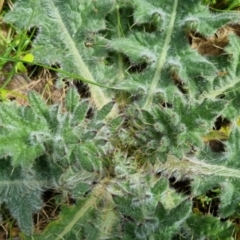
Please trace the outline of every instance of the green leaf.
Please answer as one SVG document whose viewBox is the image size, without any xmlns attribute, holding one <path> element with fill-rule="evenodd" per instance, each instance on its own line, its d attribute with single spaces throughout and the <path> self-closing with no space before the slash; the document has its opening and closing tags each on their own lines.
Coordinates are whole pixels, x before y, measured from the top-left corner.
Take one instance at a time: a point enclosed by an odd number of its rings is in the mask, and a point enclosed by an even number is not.
<svg viewBox="0 0 240 240">
<path fill-rule="evenodd" d="M 34 55 L 30 54 L 32 53 L 27 53 L 27 54 L 23 56 L 22 60 L 23 60 L 27 62 L 32 63 L 34 60 Z"/>
<path fill-rule="evenodd" d="M 73 115 L 73 123 L 77 124 L 81 122 L 85 119 L 89 109 L 89 103 L 86 101 L 81 101 L 76 107 L 75 105 L 75 109 Z"/>
<path fill-rule="evenodd" d="M 101 203 L 101 199 L 104 198 L 105 192 L 103 186 L 99 186 L 95 188 L 93 195 L 86 198 L 82 199 L 77 202 L 76 206 L 69 207 L 65 206 L 62 207 L 62 214 L 60 218 L 56 221 L 51 223 L 45 231 L 39 236 L 34 236 L 34 239 L 41 239 L 44 237 L 48 237 L 50 236 L 55 238 L 53 239 L 59 240 L 63 238 L 66 239 L 77 239 L 90 236 L 93 239 L 98 236 L 99 232 L 103 231 L 103 229 L 98 229 L 97 226 L 100 220 L 98 216 L 94 210 L 98 203 Z M 95 224 L 85 221 L 90 217 Z"/>
<path fill-rule="evenodd" d="M 100 110 L 100 111 L 97 112 L 96 120 L 99 121 L 104 120 L 110 112 L 112 109 L 114 105 L 114 102 L 111 102 L 103 106 Z"/>
<path fill-rule="evenodd" d="M 163 178 L 159 180 L 154 186 L 151 191 L 152 191 L 152 192 L 157 199 L 167 188 L 168 184 L 167 179 Z"/>
<path fill-rule="evenodd" d="M 94 144 L 95 143 L 84 143 L 86 144 L 82 144 L 76 148 L 74 152 L 75 154 L 75 158 L 76 158 L 83 169 L 90 172 L 97 171 L 101 170 L 102 164 L 98 156 L 99 150 Z"/>
<path fill-rule="evenodd" d="M 0 188 L 1 192 L 0 197 L 0 201 L 1 205 L 5 203 L 13 217 L 17 220 L 19 226 L 23 231 L 29 235 L 33 233 L 33 229 L 32 214 L 40 210 L 42 206 L 42 201 L 41 197 L 43 186 L 47 184 L 47 179 L 39 178 L 37 180 L 35 173 L 33 169 L 29 170 L 18 167 L 14 168 L 11 166 L 10 159 L 8 158 L 6 159 L 1 159 L 0 164 L 0 182 L 1 180 Z"/>
<path fill-rule="evenodd" d="M 18 0 L 15 5 L 12 11 L 5 16 L 5 21 L 10 22 L 20 29 L 35 27 L 39 29 L 38 36 L 33 43 L 33 49 L 32 54 L 34 55 L 36 62 L 49 65 L 59 64 L 62 70 L 73 73 L 93 82 L 103 82 L 104 76 L 100 76 L 98 73 L 102 66 L 101 59 L 103 52 L 100 48 L 93 51 L 87 47 L 86 48 L 84 43 L 88 35 L 97 33 L 105 28 L 105 23 L 104 16 L 114 7 L 115 3 L 110 0 L 106 0 L 101 2 L 90 2 L 86 0 L 80 1 L 81 0 L 61 2 L 55 0 L 47 1 L 49 0 L 38 1 L 32 0 L 27 3 L 21 0 Z M 109 96 L 100 88 L 89 84 L 89 88 L 91 95 L 91 99 L 98 109 L 110 101 Z M 95 60 L 94 62 L 85 61 L 95 52 L 99 51 L 98 56 L 94 56 Z M 94 20 L 89 21 L 89 16 L 94 16 Z M 68 14 L 69 18 L 65 18 Z M 63 49 L 63 51 L 59 51 L 59 49 Z"/>
<path fill-rule="evenodd" d="M 22 165 L 23 166 L 28 166 L 39 156 L 43 153 L 45 149 L 42 138 L 46 137 L 45 131 L 47 131 L 48 127 L 43 117 L 39 118 L 34 114 L 32 110 L 27 107 L 20 110 L 17 105 L 5 103 L 0 106 L 0 114 L 2 118 L 0 121 L 2 126 L 0 130 L 1 135 L 0 136 L 1 145 L 0 146 L 0 157 L 11 156 L 12 158 L 12 164 L 16 166 Z"/>
<path fill-rule="evenodd" d="M 79 197 L 84 195 L 86 193 L 91 189 L 91 186 L 89 184 L 82 182 L 79 183 L 75 186 L 74 187 L 72 191 L 72 194 L 73 198 L 79 198 Z"/>
<path fill-rule="evenodd" d="M 34 111 L 41 116 L 45 116 L 43 117 L 47 118 L 49 117 L 49 110 L 47 105 L 44 101 L 40 96 L 40 95 L 35 92 L 31 91 L 30 93 L 29 91 L 29 97 L 28 95 L 29 102 Z"/>
<path fill-rule="evenodd" d="M 66 95 L 66 107 L 69 112 L 73 113 L 76 107 L 77 106 L 80 99 L 79 95 L 76 88 L 74 87 L 70 87 Z"/>
<path fill-rule="evenodd" d="M 227 148 L 227 153 L 225 157 L 226 165 L 233 168 L 238 169 L 239 169 L 240 165 L 239 161 L 237 160 L 240 152 L 240 145 L 239 141 L 240 135 L 240 130 L 238 126 L 234 126 L 231 131 L 230 136 L 226 144 Z"/>
<path fill-rule="evenodd" d="M 239 204 L 240 195 L 239 180 L 239 130 L 234 127 L 229 138 L 225 140 L 225 150 L 216 154 L 203 140 L 203 136 L 216 126 L 216 121 L 221 115 L 233 121 L 239 114 L 239 82 L 237 77 L 239 72 L 239 46 L 237 37 L 229 36 L 229 46 L 225 49 L 227 53 L 217 57 L 201 55 L 191 47 L 191 41 L 195 33 L 206 38 L 214 34 L 218 28 L 239 21 L 239 14 L 226 12 L 212 14 L 209 9 L 198 1 L 191 0 L 187 3 L 179 0 L 167 1 L 146 0 L 118 1 L 107 0 L 101 1 L 74 0 L 64 1 L 52 0 L 30 1 L 16 0 L 12 11 L 5 15 L 5 21 L 16 25 L 17 30 L 37 28 L 38 33 L 33 43 L 32 53 L 39 64 L 60 65 L 59 77 L 65 78 L 64 71 L 99 84 L 98 86 L 88 85 L 90 99 L 80 101 L 76 89 L 72 88 L 67 92 L 66 103 L 67 111 L 62 111 L 61 106 L 49 106 L 35 93 L 29 93 L 29 106 L 18 106 L 10 102 L 2 102 L 0 106 L 0 158 L 8 160 L 8 165 L 2 167 L 2 203 L 5 203 L 23 231 L 30 235 L 33 225 L 29 216 L 40 207 L 41 191 L 47 188 L 62 191 L 63 195 L 77 198 L 76 206 L 62 207 L 62 213 L 57 221 L 50 224 L 39 238 L 76 239 L 172 239 L 182 233 L 191 238 L 227 239 L 232 236 L 233 226 L 228 222 L 222 223 L 217 217 L 232 217 L 240 213 Z M 204 194 L 214 188 L 220 188 L 218 216 L 200 216 L 191 214 L 193 199 L 199 194 Z M 169 186 L 169 177 L 173 177 L 177 180 L 191 180 L 191 195 L 185 196 Z M 118 105 L 121 112 L 113 120 L 109 117 Z M 115 86 L 115 91 L 101 89 L 99 86 Z M 226 76 L 220 76 L 219 72 L 227 72 Z M 28 203 L 32 211 L 26 211 Z M 65 201 L 64 197 L 60 198 L 60 202 Z M 120 90 L 129 91 L 123 94 Z M 20 185 L 15 188 L 16 181 Z"/>
<path fill-rule="evenodd" d="M 184 201 L 170 211 L 167 211 L 161 203 L 158 203 L 157 207 L 156 208 L 156 214 L 159 220 L 159 229 L 157 234 L 155 235 L 160 239 L 172 239 L 172 238 L 176 233 L 179 229 L 184 220 L 188 217 L 191 211 L 191 205 L 188 201 Z"/>
<path fill-rule="evenodd" d="M 191 216 L 187 221 L 187 226 L 186 231 L 189 237 L 193 236 L 196 238 L 204 238 L 202 237 L 213 239 L 232 239 L 229 237 L 233 235 L 232 234 L 234 227 L 229 221 L 223 222 L 220 221 L 220 220 L 209 215 L 205 216 L 201 216 L 197 215 L 198 216 Z"/>
<path fill-rule="evenodd" d="M 233 190 L 237 190 L 234 187 L 234 183 L 228 182 L 230 181 L 226 181 L 221 184 L 221 188 L 220 201 L 221 201 L 220 205 L 220 209 L 219 214 L 224 218 L 229 216 L 235 213 L 238 203 L 237 204 L 234 200 L 237 194 L 234 194 L 235 191 Z"/>
</svg>

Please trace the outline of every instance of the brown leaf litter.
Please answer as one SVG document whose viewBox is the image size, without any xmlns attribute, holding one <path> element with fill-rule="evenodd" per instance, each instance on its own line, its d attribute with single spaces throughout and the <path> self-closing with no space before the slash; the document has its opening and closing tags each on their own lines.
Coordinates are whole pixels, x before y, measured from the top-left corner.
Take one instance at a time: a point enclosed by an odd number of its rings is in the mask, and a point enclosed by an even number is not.
<svg viewBox="0 0 240 240">
<path fill-rule="evenodd" d="M 197 32 L 190 32 L 188 38 L 189 36 L 189 41 L 192 48 L 198 51 L 199 54 L 203 55 L 207 55 L 216 56 L 224 53 L 224 47 L 225 47 L 229 44 L 228 36 L 230 33 L 234 33 L 239 36 L 240 36 L 240 24 L 236 24 L 232 25 L 227 25 L 222 27 L 218 29 L 214 35 L 209 37 L 206 37 Z"/>
<path fill-rule="evenodd" d="M 60 103 L 64 101 L 65 95 L 65 89 L 61 88 L 57 88 L 54 83 L 56 76 L 46 69 L 42 69 L 42 70 L 35 80 L 30 79 L 27 73 L 17 73 L 12 76 L 9 82 L 4 89 L 4 96 L 2 96 L 2 100 L 6 99 L 16 100 L 19 104 L 23 105 L 27 105 L 27 96 L 30 91 L 34 91 L 42 95 L 43 99 L 49 103 Z M 12 64 L 7 64 L 0 72 L 0 87 L 4 84 L 12 70 Z"/>
</svg>

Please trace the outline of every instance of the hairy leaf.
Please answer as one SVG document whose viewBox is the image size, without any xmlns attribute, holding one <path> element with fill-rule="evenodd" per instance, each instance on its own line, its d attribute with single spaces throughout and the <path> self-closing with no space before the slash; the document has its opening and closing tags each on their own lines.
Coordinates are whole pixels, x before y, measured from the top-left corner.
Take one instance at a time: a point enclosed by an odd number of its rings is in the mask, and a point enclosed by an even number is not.
<svg viewBox="0 0 240 240">
<path fill-rule="evenodd" d="M 63 207 L 59 220 L 51 223 L 40 236 L 28 236 L 43 239 L 175 239 L 183 235 L 190 239 L 231 239 L 234 230 L 231 222 L 221 222 L 221 218 L 230 218 L 239 215 L 239 137 L 239 130 L 235 123 L 239 117 L 239 38 L 234 35 L 229 35 L 229 43 L 220 56 L 210 56 L 201 54 L 192 48 L 191 43 L 195 36 L 200 36 L 204 39 L 214 35 L 219 28 L 239 22 L 239 14 L 232 12 L 211 13 L 208 7 L 195 0 L 183 1 L 176 0 L 168 1 L 144 0 L 120 1 L 54 0 L 30 1 L 17 0 L 12 11 L 5 16 L 5 21 L 14 24 L 17 29 L 35 28 L 37 33 L 31 52 L 39 63 L 58 66 L 63 70 L 80 76 L 88 82 L 90 99 L 82 99 L 75 88 L 71 87 L 67 93 L 63 107 L 56 105 L 49 106 L 35 93 L 29 93 L 29 106 L 18 106 L 11 102 L 1 102 L 0 107 L 0 157 L 5 165 L 1 170 L 3 186 L 1 202 L 5 204 L 26 234 L 31 235 L 33 226 L 30 215 L 38 209 L 41 203 L 40 191 L 49 188 L 63 193 L 63 195 L 75 198 L 76 206 Z M 218 191 L 218 208 L 217 217 L 200 215 L 191 211 L 195 199 L 213 189 Z M 218 122 L 221 117 L 227 118 L 231 123 L 231 134 L 223 140 L 217 138 L 223 148 L 218 152 L 212 147 L 212 143 L 203 137 L 213 130 L 218 131 Z M 180 193 L 169 184 L 169 179 L 188 181 L 189 187 L 187 193 Z M 110 88 L 105 90 L 89 82 Z M 15 180 L 20 180 L 20 186 L 14 187 Z M 16 204 L 21 195 L 24 202 Z M 27 204 L 31 207 L 31 211 L 26 211 Z M 30 192 L 32 184 L 37 188 Z M 62 70 L 59 77 L 65 77 Z"/>
</svg>

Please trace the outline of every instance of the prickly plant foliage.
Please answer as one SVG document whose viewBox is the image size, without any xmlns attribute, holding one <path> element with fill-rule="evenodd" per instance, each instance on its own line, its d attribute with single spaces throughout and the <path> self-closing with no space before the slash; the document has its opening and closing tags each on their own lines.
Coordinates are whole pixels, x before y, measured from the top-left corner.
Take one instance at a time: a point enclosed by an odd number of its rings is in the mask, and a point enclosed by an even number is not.
<svg viewBox="0 0 240 240">
<path fill-rule="evenodd" d="M 234 224 L 225 219 L 239 215 L 240 186 L 239 181 L 239 128 L 235 122 L 239 116 L 239 38 L 233 34 L 228 37 L 229 43 L 220 56 L 201 55 L 190 46 L 190 36 L 197 34 L 206 38 L 212 36 L 219 28 L 239 22 L 239 14 L 234 12 L 212 13 L 206 6 L 195 0 L 183 1 L 173 0 L 169 1 L 143 0 L 122 1 L 106 0 L 102 1 L 58 0 L 17 0 L 11 13 L 6 15 L 5 21 L 12 23 L 19 29 L 36 28 L 37 32 L 32 52 L 38 62 L 46 64 L 58 64 L 62 70 L 80 75 L 88 84 L 90 99 L 80 99 L 77 90 L 73 87 L 68 90 L 65 104 L 48 106 L 36 93 L 29 93 L 29 106 L 19 106 L 11 102 L 3 102 L 0 106 L 0 148 L 2 188 L 0 201 L 6 205 L 24 233 L 29 236 L 33 234 L 32 213 L 37 212 L 42 205 L 41 192 L 48 189 L 54 189 L 77 200 L 75 206 L 62 206 L 60 219 L 48 226 L 40 236 L 34 236 L 34 239 L 166 239 L 232 239 L 234 232 Z M 224 141 L 222 151 L 215 151 L 205 137 L 214 127 L 216 121 L 220 116 L 232 122 L 230 137 Z M 216 214 L 205 216 L 194 211 L 195 199 L 214 189 L 218 191 L 218 208 Z M 176 181 L 187 180 L 190 190 L 185 193 L 180 193 L 170 186 L 169 181 L 171 177 Z M 104 90 L 99 85 L 109 87 Z"/>
<path fill-rule="evenodd" d="M 106 141 L 102 141 L 107 133 L 103 131 L 102 117 L 109 112 L 112 107 L 111 102 L 95 115 L 92 120 L 86 120 L 86 116 L 89 109 L 89 103 L 85 101 L 79 101 L 77 90 L 72 88 L 68 91 L 65 106 L 65 111 L 63 111 L 63 106 L 47 106 L 40 96 L 33 92 L 29 94 L 29 100 L 30 106 L 20 107 L 11 102 L 1 105 L 1 135 L 2 143 L 0 149 L 0 153 L 2 160 L 2 188 L 1 201 L 6 203 L 14 217 L 18 219 L 20 227 L 27 233 L 31 233 L 32 229 L 31 218 L 31 213 L 38 210 L 41 206 L 41 191 L 47 188 L 66 189 L 72 191 L 78 195 L 82 194 L 90 188 L 92 182 L 96 181 L 100 178 L 103 171 L 103 164 L 99 157 L 106 149 L 100 146 Z M 18 204 L 17 203 L 20 199 L 24 200 Z M 31 211 L 27 210 L 31 206 Z M 93 141 L 94 135 L 96 140 Z M 25 195 L 24 199 L 21 195 Z"/>
</svg>

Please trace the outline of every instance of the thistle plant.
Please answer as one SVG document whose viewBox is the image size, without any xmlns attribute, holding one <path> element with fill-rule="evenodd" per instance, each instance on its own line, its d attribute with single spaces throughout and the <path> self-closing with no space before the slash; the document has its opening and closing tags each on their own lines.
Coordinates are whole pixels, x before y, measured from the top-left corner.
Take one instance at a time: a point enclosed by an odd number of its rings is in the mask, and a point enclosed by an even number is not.
<svg viewBox="0 0 240 240">
<path fill-rule="evenodd" d="M 224 12 L 212 14 L 207 7 L 199 1 L 147 1 L 143 0 L 119 1 L 106 0 L 102 1 L 18 0 L 15 4 L 13 10 L 5 16 L 5 21 L 14 24 L 17 29 L 36 28 L 38 33 L 32 44 L 32 53 L 37 64 L 53 65 L 58 64 L 62 70 L 58 77 L 65 78 L 64 71 L 77 75 L 91 83 L 87 84 L 91 96 L 86 99 L 80 97 L 75 87 L 69 88 L 65 101 L 62 105 L 47 105 L 37 93 L 29 92 L 29 106 L 19 106 L 13 102 L 4 102 L 0 104 L 0 156 L 2 165 L 1 170 L 1 203 L 5 203 L 11 214 L 17 221 L 26 238 L 33 239 L 223 239 L 235 239 L 236 227 L 229 219 L 238 217 L 240 193 L 239 184 L 239 141 L 240 129 L 236 123 L 239 117 L 239 37 L 231 33 L 228 37 L 228 44 L 218 56 L 202 55 L 190 47 L 191 37 L 195 34 L 207 37 L 213 36 L 219 28 L 239 22 L 239 14 L 235 12 Z M 50 223 L 40 236 L 33 232 L 32 213 L 39 211 L 42 205 L 41 193 L 49 189 L 55 189 L 64 196 L 69 195 L 76 200 L 75 206 L 62 206 L 59 219 Z M 215 121 L 221 117 L 230 120 L 231 126 L 229 136 L 224 142 L 224 151 L 214 151 L 204 138 L 215 126 Z M 217 216 L 197 214 L 192 210 L 195 198 L 215 188 L 220 189 Z M 175 181 L 186 180 L 190 183 L 190 193 L 180 193 L 170 186 L 169 179 L 174 177 Z M 220 76 L 219 72 L 227 73 Z"/>
</svg>

